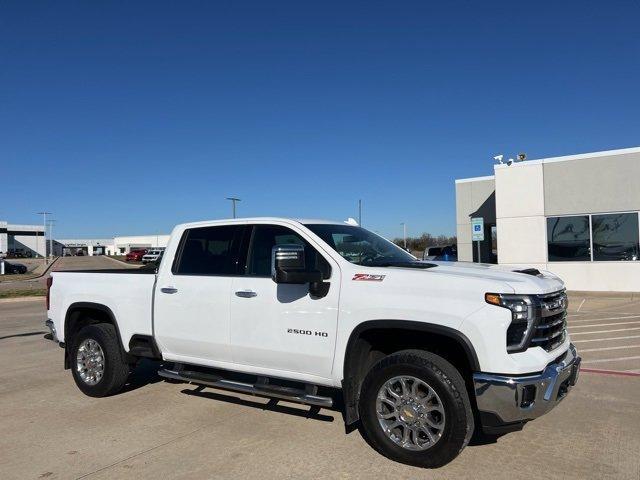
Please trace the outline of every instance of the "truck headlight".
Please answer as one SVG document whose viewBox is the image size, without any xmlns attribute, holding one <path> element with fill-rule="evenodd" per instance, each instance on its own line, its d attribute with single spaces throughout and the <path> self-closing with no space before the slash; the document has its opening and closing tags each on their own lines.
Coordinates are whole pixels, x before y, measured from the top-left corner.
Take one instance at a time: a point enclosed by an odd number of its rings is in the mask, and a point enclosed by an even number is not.
<svg viewBox="0 0 640 480">
<path fill-rule="evenodd" d="M 527 295 L 503 294 L 485 293 L 485 299 L 487 303 L 509 309 L 512 317 L 511 324 L 508 328 L 506 341 L 507 345 L 507 352 L 512 353 L 526 350 L 528 344 L 529 338 L 532 333 L 536 317 L 536 303 L 533 296 Z"/>
</svg>

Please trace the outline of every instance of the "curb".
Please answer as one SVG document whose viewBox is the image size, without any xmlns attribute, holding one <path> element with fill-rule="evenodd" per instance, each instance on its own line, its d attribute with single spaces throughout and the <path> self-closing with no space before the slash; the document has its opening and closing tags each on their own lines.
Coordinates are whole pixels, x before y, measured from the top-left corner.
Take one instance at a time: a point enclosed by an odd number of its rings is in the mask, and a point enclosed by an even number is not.
<svg viewBox="0 0 640 480">
<path fill-rule="evenodd" d="M 41 301 L 45 298 L 44 294 L 43 296 L 26 296 L 22 297 L 4 298 L 0 298 L 0 304 L 5 303 L 25 302 L 30 301 Z"/>
<path fill-rule="evenodd" d="M 11 284 L 27 282 L 34 281 L 39 279 L 46 275 L 51 269 L 53 266 L 61 257 L 55 257 L 53 261 L 49 263 L 46 269 L 40 275 L 26 279 L 10 280 L 0 282 L 0 284 Z"/>
</svg>

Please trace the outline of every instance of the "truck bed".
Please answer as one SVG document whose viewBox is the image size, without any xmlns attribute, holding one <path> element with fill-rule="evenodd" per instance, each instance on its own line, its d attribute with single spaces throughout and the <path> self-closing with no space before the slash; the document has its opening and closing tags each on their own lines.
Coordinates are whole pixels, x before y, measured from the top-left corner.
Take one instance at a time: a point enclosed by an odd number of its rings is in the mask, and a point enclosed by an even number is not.
<svg viewBox="0 0 640 480">
<path fill-rule="evenodd" d="M 155 269 L 133 269 L 119 268 L 104 270 L 84 270 L 54 271 L 51 275 L 53 280 L 50 293 L 50 307 L 48 315 L 58 325 L 63 326 L 65 321 L 65 313 L 71 307 L 89 304 L 99 304 L 109 309 L 115 319 L 119 320 L 118 326 L 124 348 L 128 352 L 130 339 L 133 334 L 152 335 L 152 313 L 153 291 L 155 283 Z M 64 342 L 64 328 L 59 331 L 59 340 Z"/>
</svg>

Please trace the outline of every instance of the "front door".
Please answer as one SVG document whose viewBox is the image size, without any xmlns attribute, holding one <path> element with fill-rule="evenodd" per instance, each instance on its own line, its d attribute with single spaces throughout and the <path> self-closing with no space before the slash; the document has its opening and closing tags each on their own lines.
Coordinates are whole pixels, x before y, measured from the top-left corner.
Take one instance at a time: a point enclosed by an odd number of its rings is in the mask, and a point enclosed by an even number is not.
<svg viewBox="0 0 640 480">
<path fill-rule="evenodd" d="M 312 245 L 312 240 L 304 238 L 304 234 L 285 226 L 264 224 L 254 226 L 249 244 L 249 249 L 243 275 L 234 278 L 231 290 L 231 318 L 230 337 L 233 358 L 236 363 L 328 378 L 331 374 L 336 335 L 340 283 L 339 266 L 327 255 L 323 255 L 317 246 Z M 273 245 L 293 243 L 305 245 L 306 268 L 322 270 L 326 280 L 331 282 L 328 294 L 321 298 L 310 297 L 308 285 L 276 284 L 271 277 L 271 253 Z"/>
<path fill-rule="evenodd" d="M 231 362 L 229 335 L 230 298 L 233 275 L 237 274 L 239 246 L 245 226 L 241 225 L 227 225 L 187 229 L 183 234 L 173 265 L 162 268 L 157 280 L 154 311 L 154 334 L 166 359 L 180 361 L 216 365 L 220 362 Z"/>
</svg>

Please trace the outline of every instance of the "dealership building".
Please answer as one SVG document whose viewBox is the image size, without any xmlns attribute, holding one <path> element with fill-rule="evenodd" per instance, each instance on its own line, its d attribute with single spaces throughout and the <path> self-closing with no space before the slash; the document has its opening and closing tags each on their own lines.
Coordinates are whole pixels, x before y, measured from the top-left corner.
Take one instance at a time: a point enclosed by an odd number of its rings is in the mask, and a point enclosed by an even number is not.
<svg viewBox="0 0 640 480">
<path fill-rule="evenodd" d="M 47 250 L 48 245 L 45 244 L 45 237 L 44 226 L 40 225 L 23 225 L 11 224 L 5 221 L 0 221 L 0 253 L 16 253 L 29 256 L 44 256 Z"/>
<path fill-rule="evenodd" d="M 58 239 L 54 240 L 54 255 L 62 256 L 65 255 L 76 255 L 80 250 L 85 255 L 91 256 L 96 255 L 124 255 L 133 250 L 139 249 L 166 248 L 169 239 L 169 235 L 143 235 L 141 236 L 121 236 L 112 238 L 92 239 Z"/>
<path fill-rule="evenodd" d="M 494 263 L 515 268 L 528 267 L 548 270 L 560 276 L 570 290 L 597 291 L 627 291 L 640 292 L 640 147 L 632 148 L 494 165 L 493 176 L 456 180 L 456 216 L 459 260 Z M 480 217 L 484 226 L 484 240 L 477 242 L 472 241 L 472 221 Z"/>
</svg>

